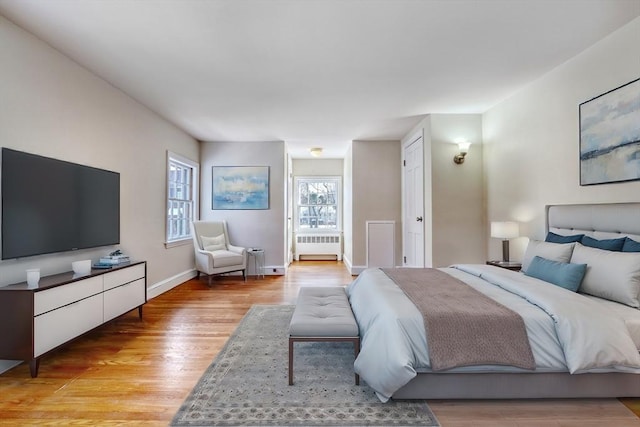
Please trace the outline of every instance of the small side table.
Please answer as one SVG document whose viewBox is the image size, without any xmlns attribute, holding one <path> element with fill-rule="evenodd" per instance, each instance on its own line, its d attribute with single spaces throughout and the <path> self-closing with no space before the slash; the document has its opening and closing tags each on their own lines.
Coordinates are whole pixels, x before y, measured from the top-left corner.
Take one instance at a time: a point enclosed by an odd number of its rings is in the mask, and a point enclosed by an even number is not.
<svg viewBox="0 0 640 427">
<path fill-rule="evenodd" d="M 254 271 L 257 278 L 264 278 L 264 249 L 256 248 L 251 248 L 247 250 L 248 255 L 253 259 Z"/>
<path fill-rule="evenodd" d="M 522 264 L 518 262 L 504 261 L 500 261 L 497 260 L 493 261 L 486 261 L 486 264 L 515 271 L 520 271 L 522 267 Z"/>
</svg>

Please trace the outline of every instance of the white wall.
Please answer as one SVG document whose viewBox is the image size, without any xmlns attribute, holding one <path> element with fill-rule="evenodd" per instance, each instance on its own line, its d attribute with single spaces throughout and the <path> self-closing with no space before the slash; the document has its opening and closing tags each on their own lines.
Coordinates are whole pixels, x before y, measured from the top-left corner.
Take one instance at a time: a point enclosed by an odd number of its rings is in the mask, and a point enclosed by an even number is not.
<svg viewBox="0 0 640 427">
<path fill-rule="evenodd" d="M 121 243 L 118 247 L 135 259 L 147 261 L 147 283 L 150 297 L 195 275 L 192 244 L 168 249 L 164 247 L 166 202 L 166 154 L 168 150 L 198 161 L 198 142 L 120 91 L 31 35 L 0 16 L 0 129 L 0 146 L 119 172 L 121 189 Z M 99 248 L 0 261 L 0 286 L 25 281 L 25 269 L 39 267 L 43 276 L 71 270 L 71 262 L 89 258 L 94 261 L 116 247 Z M 12 367 L 16 362 L 0 361 L 0 372 Z"/>
<path fill-rule="evenodd" d="M 396 222 L 395 243 L 396 265 L 401 265 L 401 150 L 400 141 L 353 141 L 351 155 L 351 199 L 352 206 L 351 241 L 352 245 L 350 259 L 352 266 L 352 273 L 356 273 L 366 267 L 366 221 L 379 220 L 392 220 Z"/>
<path fill-rule="evenodd" d="M 485 176 L 488 220 L 514 220 L 519 221 L 522 235 L 538 239 L 544 238 L 544 208 L 546 204 L 595 203 L 637 201 L 640 193 L 640 181 L 580 187 L 579 182 L 579 104 L 640 77 L 640 17 L 531 84 L 515 95 L 486 112 L 483 117 Z M 513 259 L 521 259 L 527 240 L 522 238 L 511 242 L 511 254 Z M 497 239 L 489 239 L 490 258 L 500 258 L 501 243 Z"/>
<path fill-rule="evenodd" d="M 344 170 L 343 159 L 293 159 L 292 163 L 294 176 L 343 176 Z"/>
<path fill-rule="evenodd" d="M 0 17 L 0 123 L 0 146 L 119 172 L 121 183 L 121 249 L 133 258 L 148 261 L 148 286 L 152 287 L 170 281 L 184 281 L 193 271 L 193 250 L 191 245 L 165 249 L 166 177 L 166 151 L 170 150 L 193 160 L 198 160 L 198 142 L 125 94 L 2 17 Z M 41 267 L 43 276 L 71 270 L 71 261 L 90 258 L 94 261 L 114 248 L 109 247 L 2 261 L 0 263 L 0 286 L 24 281 L 26 268 Z"/>
<path fill-rule="evenodd" d="M 457 263 L 482 263 L 486 262 L 485 213 L 482 173 L 482 117 L 477 114 L 431 114 L 432 205 L 433 227 L 433 267 L 442 267 Z M 472 143 L 463 164 L 454 164 L 453 157 L 460 152 L 455 140 L 464 139 Z"/>
<path fill-rule="evenodd" d="M 486 222 L 483 187 L 483 161 L 482 116 L 477 114 L 433 114 L 426 117 L 403 138 L 403 144 L 419 133 L 423 134 L 424 146 L 424 215 L 425 267 L 442 267 L 457 263 L 484 263 L 486 259 Z M 460 138 L 472 143 L 464 163 L 459 165 L 453 162 L 453 156 L 459 152 L 456 142 Z"/>
<path fill-rule="evenodd" d="M 285 164 L 286 160 L 285 145 L 281 140 L 273 142 L 202 142 L 200 151 L 201 165 L 201 200 L 200 219 L 205 220 L 227 220 L 231 243 L 245 247 L 259 247 L 265 249 L 265 274 L 285 274 L 285 237 L 286 233 L 285 210 Z M 212 166 L 270 166 L 270 198 L 268 210 L 212 210 Z"/>
</svg>

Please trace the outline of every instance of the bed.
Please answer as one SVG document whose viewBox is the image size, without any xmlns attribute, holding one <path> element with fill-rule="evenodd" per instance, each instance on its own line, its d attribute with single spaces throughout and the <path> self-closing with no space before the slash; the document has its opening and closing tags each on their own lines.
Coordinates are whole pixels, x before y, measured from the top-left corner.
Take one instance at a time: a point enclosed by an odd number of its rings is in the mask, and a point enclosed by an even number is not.
<svg viewBox="0 0 640 427">
<path fill-rule="evenodd" d="M 546 207 L 546 242 L 530 241 L 522 263 L 526 274 L 488 265 L 455 265 L 441 270 L 522 316 L 536 366 L 525 368 L 499 364 L 461 366 L 441 370 L 433 369 L 429 359 L 429 346 L 421 313 L 389 275 L 380 269 L 367 269 L 347 287 L 350 302 L 360 329 L 361 351 L 354 365 L 357 374 L 373 388 L 380 399 L 458 399 L 639 397 L 640 393 L 640 303 L 640 247 L 640 203 L 618 204 L 554 205 Z M 541 262 L 556 263 L 553 269 L 585 265 L 577 293 L 549 282 L 547 270 L 538 271 Z M 569 280 L 560 274 L 560 281 Z"/>
</svg>

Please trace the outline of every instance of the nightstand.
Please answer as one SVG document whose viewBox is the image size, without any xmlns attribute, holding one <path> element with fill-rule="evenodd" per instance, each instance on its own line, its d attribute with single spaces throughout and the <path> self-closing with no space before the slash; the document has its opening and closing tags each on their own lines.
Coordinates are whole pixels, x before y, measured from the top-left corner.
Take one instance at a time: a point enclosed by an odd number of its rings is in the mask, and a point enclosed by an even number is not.
<svg viewBox="0 0 640 427">
<path fill-rule="evenodd" d="M 516 271 L 520 271 L 522 267 L 522 264 L 518 262 L 504 261 L 487 261 L 486 264 L 503 268 L 510 270 Z"/>
</svg>

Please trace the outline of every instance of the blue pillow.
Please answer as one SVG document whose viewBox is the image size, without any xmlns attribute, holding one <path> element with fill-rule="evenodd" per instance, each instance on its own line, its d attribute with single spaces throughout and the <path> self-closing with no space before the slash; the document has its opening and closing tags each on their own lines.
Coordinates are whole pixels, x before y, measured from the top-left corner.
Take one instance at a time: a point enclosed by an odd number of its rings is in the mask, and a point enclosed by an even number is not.
<svg viewBox="0 0 640 427">
<path fill-rule="evenodd" d="M 635 241 L 627 237 L 622 248 L 622 252 L 640 252 L 640 242 Z"/>
<path fill-rule="evenodd" d="M 575 264 L 552 261 L 535 255 L 524 275 L 537 278 L 575 292 L 578 290 L 586 272 L 587 264 Z"/>
<path fill-rule="evenodd" d="M 585 246 L 587 246 L 600 249 L 612 251 L 622 251 L 626 238 L 625 238 L 598 240 L 585 235 L 580 242 Z"/>
<path fill-rule="evenodd" d="M 565 243 L 580 242 L 584 235 L 585 234 L 581 234 L 568 236 L 559 235 L 549 231 L 545 239 L 545 242 L 558 243 Z"/>
</svg>

